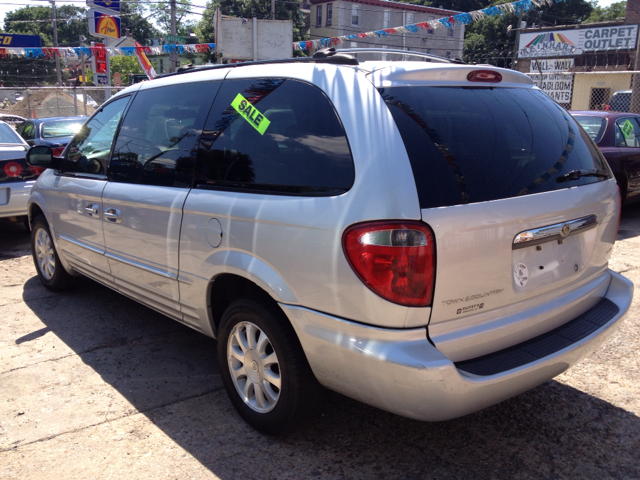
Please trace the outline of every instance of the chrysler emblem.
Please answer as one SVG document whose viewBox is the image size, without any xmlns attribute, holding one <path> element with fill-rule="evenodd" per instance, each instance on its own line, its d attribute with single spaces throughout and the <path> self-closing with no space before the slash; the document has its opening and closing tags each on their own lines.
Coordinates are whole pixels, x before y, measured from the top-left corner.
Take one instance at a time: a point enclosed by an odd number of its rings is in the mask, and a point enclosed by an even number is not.
<svg viewBox="0 0 640 480">
<path fill-rule="evenodd" d="M 569 224 L 564 224 L 561 229 L 560 234 L 563 238 L 567 237 L 571 231 L 571 228 Z"/>
</svg>

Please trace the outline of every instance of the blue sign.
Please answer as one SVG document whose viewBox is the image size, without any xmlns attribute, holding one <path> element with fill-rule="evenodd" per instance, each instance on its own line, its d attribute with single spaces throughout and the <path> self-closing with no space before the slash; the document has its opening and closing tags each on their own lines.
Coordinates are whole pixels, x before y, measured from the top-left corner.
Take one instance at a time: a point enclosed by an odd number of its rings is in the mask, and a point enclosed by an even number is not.
<svg viewBox="0 0 640 480">
<path fill-rule="evenodd" d="M 41 37 L 36 35 L 20 35 L 14 34 L 0 33 L 0 48 L 41 48 L 42 44 Z"/>
<path fill-rule="evenodd" d="M 105 9 L 120 13 L 120 0 L 87 0 L 87 6 Z"/>
</svg>

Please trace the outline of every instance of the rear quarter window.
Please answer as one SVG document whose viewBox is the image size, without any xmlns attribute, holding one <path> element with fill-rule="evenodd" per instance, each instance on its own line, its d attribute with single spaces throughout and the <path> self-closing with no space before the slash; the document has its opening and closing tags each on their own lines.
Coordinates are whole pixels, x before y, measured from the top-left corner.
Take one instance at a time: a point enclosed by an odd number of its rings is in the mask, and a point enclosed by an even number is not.
<svg viewBox="0 0 640 480">
<path fill-rule="evenodd" d="M 583 177 L 574 181 L 559 183 L 557 177 L 576 169 L 606 169 L 603 158 L 594 143 L 566 111 L 538 90 L 517 88 L 419 87 L 404 87 L 380 88 L 381 94 L 395 119 L 411 162 L 421 207 L 430 208 L 488 201 L 537 193 L 592 183 L 604 180 L 597 177 Z"/>
</svg>

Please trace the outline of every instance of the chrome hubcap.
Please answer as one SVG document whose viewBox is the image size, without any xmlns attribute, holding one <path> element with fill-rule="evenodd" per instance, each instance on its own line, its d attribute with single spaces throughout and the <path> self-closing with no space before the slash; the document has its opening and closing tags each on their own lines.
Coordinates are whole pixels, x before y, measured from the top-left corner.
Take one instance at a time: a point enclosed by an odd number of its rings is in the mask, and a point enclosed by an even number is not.
<svg viewBox="0 0 640 480">
<path fill-rule="evenodd" d="M 46 280 L 52 280 L 55 270 L 55 254 L 50 237 L 47 231 L 41 228 L 35 233 L 35 252 L 40 272 Z"/>
<path fill-rule="evenodd" d="M 235 326 L 229 337 L 227 348 L 227 354 L 228 364 L 233 382 L 238 392 L 248 406 L 259 413 L 266 413 L 272 410 L 276 405 L 280 396 L 281 382 L 279 363 L 274 349 L 269 339 L 263 331 L 253 323 L 247 322 L 241 322 Z"/>
</svg>

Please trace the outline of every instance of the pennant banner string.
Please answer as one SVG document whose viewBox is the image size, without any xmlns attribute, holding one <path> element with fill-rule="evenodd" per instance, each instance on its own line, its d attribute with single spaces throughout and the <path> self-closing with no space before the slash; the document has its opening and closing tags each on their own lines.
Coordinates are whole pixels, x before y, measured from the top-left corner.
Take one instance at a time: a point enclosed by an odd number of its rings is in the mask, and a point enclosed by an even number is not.
<svg viewBox="0 0 640 480">
<path fill-rule="evenodd" d="M 370 37 L 385 37 L 391 35 L 406 33 L 418 33 L 420 29 L 454 28 L 456 24 L 468 24 L 482 20 L 487 17 L 502 16 L 508 13 L 518 14 L 558 2 L 563 2 L 567 0 L 519 0 L 515 2 L 497 5 L 467 13 L 461 13 L 438 19 L 398 27 L 314 40 L 294 42 L 293 46 L 294 50 L 309 50 L 337 46 L 345 42 Z M 169 53 L 205 53 L 216 49 L 216 43 L 190 45 L 168 45 L 145 47 L 70 47 L 48 48 L 0 48 L 0 59 L 15 57 L 37 58 L 74 57 L 90 57 L 101 51 L 110 56 L 132 56 L 138 53 L 144 53 L 148 55 L 161 55 Z"/>
<path fill-rule="evenodd" d="M 482 20 L 487 17 L 498 16 L 502 16 L 508 13 L 513 13 L 518 14 L 533 10 L 546 4 L 550 5 L 556 2 L 564 2 L 567 0 L 518 0 L 520 1 L 493 6 L 487 8 L 466 13 L 462 13 L 424 22 L 369 32 L 307 41 L 295 42 L 293 43 L 294 50 L 308 50 L 322 48 L 339 44 L 360 38 L 373 37 L 379 37 L 410 32 L 417 33 L 419 29 L 453 28 L 457 24 L 468 24 Z"/>
</svg>

